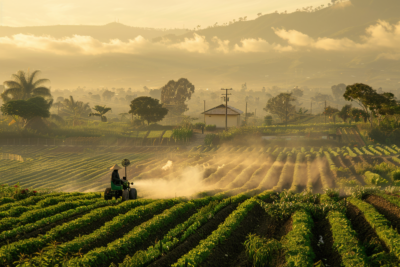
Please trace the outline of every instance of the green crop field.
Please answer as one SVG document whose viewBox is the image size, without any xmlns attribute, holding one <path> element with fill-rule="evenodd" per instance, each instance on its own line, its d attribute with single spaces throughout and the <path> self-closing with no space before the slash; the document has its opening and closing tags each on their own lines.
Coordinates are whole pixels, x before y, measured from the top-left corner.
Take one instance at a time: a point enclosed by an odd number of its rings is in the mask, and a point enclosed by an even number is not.
<svg viewBox="0 0 400 267">
<path fill-rule="evenodd" d="M 167 147 L 117 148 L 7 146 L 1 147 L 0 236 L 0 266 L 250 266 L 398 266 L 400 262 L 400 234 L 400 195 L 400 163 L 398 147 L 381 145 L 332 147 L 228 146 L 201 146 L 184 151 Z M 125 157 L 133 163 L 127 168 L 129 180 L 134 182 L 139 194 L 139 200 L 105 200 L 102 193 L 110 184 L 110 166 L 121 161 Z M 18 181 L 20 186 L 13 186 Z"/>
<path fill-rule="evenodd" d="M 57 193 L 37 194 L 21 200 L 5 197 L 0 198 L 0 266 L 183 266 L 358 266 L 396 266 L 400 265 L 399 234 L 400 197 L 392 187 L 386 192 L 373 188 L 354 187 L 346 198 L 340 197 L 338 191 L 330 190 L 325 194 L 277 192 L 273 190 L 255 191 L 233 195 L 221 193 L 215 195 L 191 198 L 150 199 L 127 200 L 104 200 L 99 193 Z"/>
</svg>

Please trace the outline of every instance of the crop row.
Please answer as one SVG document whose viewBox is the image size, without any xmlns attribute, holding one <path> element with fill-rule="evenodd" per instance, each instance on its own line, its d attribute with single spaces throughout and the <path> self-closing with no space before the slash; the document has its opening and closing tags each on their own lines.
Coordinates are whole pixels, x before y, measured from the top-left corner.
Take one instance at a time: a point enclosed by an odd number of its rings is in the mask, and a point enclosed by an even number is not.
<svg viewBox="0 0 400 267">
<path fill-rule="evenodd" d="M 313 260 L 315 256 L 311 246 L 312 235 L 313 221 L 311 216 L 308 212 L 299 210 L 295 212 L 292 216 L 292 230 L 288 234 L 283 237 L 281 242 L 285 251 L 285 256 L 286 262 L 288 266 L 313 266 Z"/>
<path fill-rule="evenodd" d="M 145 251 L 139 251 L 132 257 L 127 257 L 121 265 L 120 263 L 120 267 L 137 266 L 145 266 L 162 255 L 167 253 L 174 249 L 178 244 L 183 242 L 191 235 L 197 231 L 197 229 L 209 220 L 223 208 L 230 204 L 235 204 L 246 199 L 246 195 L 239 195 L 229 199 L 225 199 L 218 203 L 218 200 L 213 200 L 216 198 L 212 198 L 213 201 L 207 206 L 201 209 L 187 220 L 183 223 L 178 225 L 164 236 L 162 240 L 158 241 L 154 246 L 150 247 Z"/>
<path fill-rule="evenodd" d="M 51 216 L 56 214 L 67 210 L 76 208 L 83 205 L 90 205 L 98 201 L 98 199 L 83 199 L 72 201 L 63 202 L 59 204 L 45 208 L 41 209 L 32 210 L 25 213 L 19 217 L 11 217 L 3 218 L 0 222 L 0 231 L 3 231 L 11 229 L 16 226 L 20 226 L 26 224 L 31 223 L 46 217 Z"/>
<path fill-rule="evenodd" d="M 368 259 L 366 254 L 365 249 L 360 243 L 358 239 L 355 231 L 351 228 L 351 223 L 342 212 L 334 210 L 328 212 L 327 218 L 328 218 L 334 240 L 333 247 L 334 250 L 338 251 L 341 256 L 342 260 L 342 264 L 346 267 L 361 266 L 368 266 Z M 328 195 L 324 195 L 320 197 L 321 204 L 330 204 L 333 202 Z"/>
<path fill-rule="evenodd" d="M 107 262 L 111 262 L 114 258 L 119 258 L 133 250 L 137 245 L 142 243 L 153 232 L 158 230 L 175 221 L 190 210 L 196 208 L 196 200 L 185 202 L 179 204 L 154 217 L 150 220 L 136 227 L 122 237 L 110 243 L 105 247 L 96 248 L 90 251 L 81 258 L 72 258 L 68 264 L 75 266 L 98 266 Z"/>
<path fill-rule="evenodd" d="M 17 201 L 16 202 L 14 198 L 10 198 L 14 200 L 14 201 L 11 202 L 11 201 L 6 204 L 0 206 L 0 212 L 7 211 L 15 207 L 20 206 L 26 206 L 33 205 L 42 200 L 52 197 L 60 196 L 63 193 L 52 193 L 50 194 L 45 194 L 34 196 L 29 197 L 23 200 Z M 77 195 L 82 193 L 70 193 L 72 194 L 67 194 L 70 195 Z"/>
<path fill-rule="evenodd" d="M 65 223 L 54 228 L 47 232 L 46 235 L 36 237 L 15 242 L 0 248 L 0 262 L 12 262 L 17 259 L 20 253 L 29 254 L 35 253 L 41 249 L 46 245 L 64 235 L 77 230 L 106 216 L 115 216 L 120 213 L 129 211 L 131 209 L 141 205 L 148 204 L 152 200 L 137 200 L 135 201 L 127 201 L 115 206 L 99 208 L 91 211 L 87 214 L 77 219 L 67 223 Z M 118 203 L 118 201 L 108 201 L 111 203 Z"/>
<path fill-rule="evenodd" d="M 368 223 L 373 227 L 376 233 L 379 237 L 394 254 L 400 260 L 400 236 L 394 228 L 390 227 L 390 222 L 371 205 L 360 200 L 355 198 L 349 198 L 349 201 L 359 209 L 363 214 Z"/>
<path fill-rule="evenodd" d="M 159 200 L 146 205 L 137 207 L 133 209 L 122 215 L 116 216 L 111 221 L 107 222 L 101 227 L 97 229 L 90 234 L 82 236 L 77 237 L 71 241 L 63 243 L 60 251 L 64 253 L 75 253 L 84 248 L 96 243 L 103 239 L 111 236 L 122 228 L 129 223 L 133 223 L 137 220 L 144 216 L 157 213 L 167 208 L 171 207 L 175 204 L 179 202 L 175 200 Z M 59 264 L 63 259 L 57 258 L 55 249 L 49 250 L 43 255 L 46 256 L 55 255 L 56 257 L 53 256 L 53 264 Z M 37 257 L 33 259 L 33 260 L 36 265 L 41 266 L 41 257 Z"/>
<path fill-rule="evenodd" d="M 0 212 L 0 219 L 10 217 L 17 217 L 23 214 L 28 211 L 32 211 L 38 209 L 42 209 L 62 202 L 79 200 L 82 199 L 88 199 L 99 198 L 102 196 L 99 194 L 87 194 L 83 195 L 80 193 L 71 193 L 73 194 L 68 194 L 60 196 L 56 196 L 45 198 L 39 201 L 34 205 L 24 204 L 16 206 L 6 211 Z M 1 224 L 2 220 L 0 220 Z"/>
<path fill-rule="evenodd" d="M 35 222 L 16 227 L 11 230 L 0 232 L 0 240 L 4 240 L 16 237 L 16 236 L 21 234 L 30 232 L 45 226 L 56 222 L 73 216 L 79 214 L 101 207 L 115 204 L 118 201 L 110 201 L 100 200 L 91 205 L 87 205 L 68 210 L 54 215 L 49 217 L 46 217 Z"/>
<path fill-rule="evenodd" d="M 175 267 L 194 266 L 198 266 L 210 255 L 214 248 L 224 240 L 230 236 L 232 232 L 236 229 L 252 208 L 257 204 L 257 199 L 251 198 L 242 203 L 234 212 L 230 214 L 223 224 L 219 225 L 218 229 L 216 230 L 210 235 L 205 239 L 201 241 L 199 245 L 183 256 L 175 264 L 171 265 Z"/>
</svg>

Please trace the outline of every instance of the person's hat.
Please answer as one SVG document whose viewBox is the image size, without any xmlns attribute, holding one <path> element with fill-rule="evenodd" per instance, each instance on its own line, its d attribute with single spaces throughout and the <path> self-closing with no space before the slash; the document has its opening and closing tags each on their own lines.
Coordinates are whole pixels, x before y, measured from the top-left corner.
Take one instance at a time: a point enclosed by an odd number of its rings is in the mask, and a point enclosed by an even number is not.
<svg viewBox="0 0 400 267">
<path fill-rule="evenodd" d="M 114 165 L 109 169 L 112 170 L 118 170 L 123 169 L 116 164 Z"/>
</svg>

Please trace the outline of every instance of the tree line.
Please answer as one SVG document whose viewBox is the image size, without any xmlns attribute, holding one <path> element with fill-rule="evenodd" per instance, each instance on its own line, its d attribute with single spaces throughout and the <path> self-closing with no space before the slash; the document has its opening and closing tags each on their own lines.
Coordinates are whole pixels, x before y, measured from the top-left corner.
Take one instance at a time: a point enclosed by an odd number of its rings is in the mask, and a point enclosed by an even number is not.
<svg viewBox="0 0 400 267">
<path fill-rule="evenodd" d="M 12 75 L 12 79 L 4 82 L 5 89 L 1 96 L 4 103 L 0 109 L 3 114 L 13 118 L 13 123 L 21 124 L 25 128 L 31 128 L 32 124 L 40 122 L 43 126 L 42 119 L 51 118 L 57 121 L 62 122 L 66 119 L 72 122 L 72 126 L 76 126 L 83 120 L 87 120 L 88 117 L 99 117 L 101 122 L 107 122 L 106 114 L 112 109 L 108 107 L 97 105 L 91 108 L 89 104 L 81 101 L 77 101 L 71 96 L 68 98 L 59 97 L 54 104 L 50 89 L 44 85 L 50 80 L 39 78 L 40 71 L 35 71 L 31 73 L 22 70 Z M 130 106 L 129 114 L 132 115 L 132 121 L 137 124 L 141 124 L 144 122 L 151 123 L 161 121 L 169 113 L 173 115 L 181 115 L 189 109 L 185 102 L 190 99 L 195 90 L 195 86 L 186 79 L 182 78 L 177 81 L 171 80 L 166 85 L 161 88 L 161 101 L 152 97 L 144 96 L 135 98 L 130 102 Z M 57 114 L 50 114 L 50 107 L 54 107 L 58 109 Z M 111 92 L 106 90 L 102 96 L 112 98 Z"/>
</svg>

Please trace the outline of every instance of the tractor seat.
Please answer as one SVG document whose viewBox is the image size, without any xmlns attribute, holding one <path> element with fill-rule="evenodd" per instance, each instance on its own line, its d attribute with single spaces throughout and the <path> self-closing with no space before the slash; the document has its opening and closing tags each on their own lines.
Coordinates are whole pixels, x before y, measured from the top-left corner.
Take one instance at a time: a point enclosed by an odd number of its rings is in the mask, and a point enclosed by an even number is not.
<svg viewBox="0 0 400 267">
<path fill-rule="evenodd" d="M 115 185 L 112 181 L 111 183 L 111 190 L 123 190 L 123 185 Z"/>
</svg>

